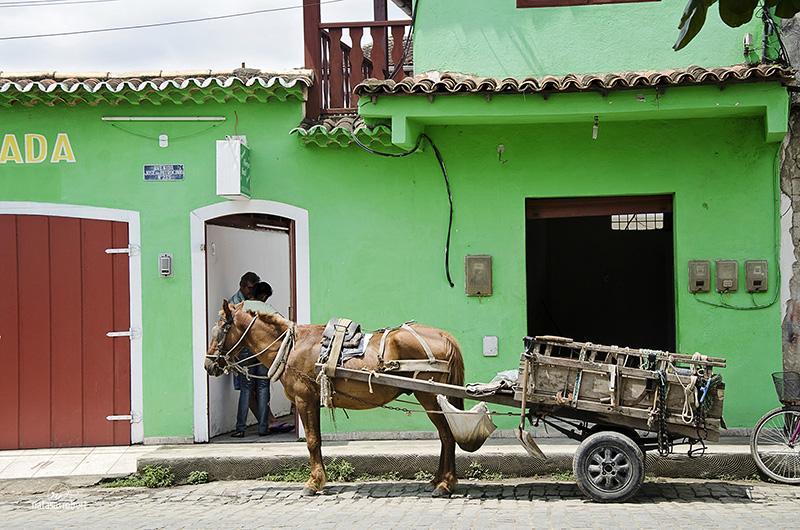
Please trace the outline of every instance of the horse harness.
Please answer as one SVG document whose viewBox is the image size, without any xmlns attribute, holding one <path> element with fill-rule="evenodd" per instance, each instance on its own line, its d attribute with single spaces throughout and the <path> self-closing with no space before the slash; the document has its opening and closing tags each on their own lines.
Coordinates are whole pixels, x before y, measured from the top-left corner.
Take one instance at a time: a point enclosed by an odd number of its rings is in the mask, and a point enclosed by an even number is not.
<svg viewBox="0 0 800 530">
<path fill-rule="evenodd" d="M 411 325 L 415 321 L 408 321 L 398 326 L 377 330 L 376 333 L 382 333 L 378 349 L 378 369 L 373 372 L 413 372 L 415 377 L 421 372 L 431 372 L 450 373 L 450 362 L 437 359 L 426 341 Z M 339 365 L 343 346 L 348 329 L 352 329 L 352 320 L 340 318 L 333 323 L 334 333 L 329 353 L 323 363 L 317 365 L 320 369 L 316 381 L 320 390 L 320 405 L 329 408 L 333 408 L 333 396 L 335 392 L 333 386 L 333 381 L 336 369 Z M 385 361 L 384 357 L 387 339 L 391 333 L 401 329 L 408 332 L 418 341 L 428 359 L 398 360 Z"/>
<path fill-rule="evenodd" d="M 258 314 L 254 314 L 242 335 L 232 347 L 223 353 L 221 347 L 225 342 L 228 333 L 233 325 L 233 318 L 228 316 L 217 338 L 215 354 L 205 356 L 208 358 L 221 359 L 224 364 L 222 371 L 226 374 L 233 372 L 237 373 L 249 379 L 267 379 L 274 382 L 278 380 L 284 372 L 289 355 L 294 347 L 296 336 L 296 324 L 291 322 L 287 329 L 267 346 L 258 352 L 244 358 L 234 360 L 231 355 L 242 343 L 251 330 L 255 322 L 258 318 Z M 269 368 L 267 376 L 261 376 L 250 373 L 245 363 L 265 353 L 280 340 L 281 342 L 277 354 Z"/>
</svg>

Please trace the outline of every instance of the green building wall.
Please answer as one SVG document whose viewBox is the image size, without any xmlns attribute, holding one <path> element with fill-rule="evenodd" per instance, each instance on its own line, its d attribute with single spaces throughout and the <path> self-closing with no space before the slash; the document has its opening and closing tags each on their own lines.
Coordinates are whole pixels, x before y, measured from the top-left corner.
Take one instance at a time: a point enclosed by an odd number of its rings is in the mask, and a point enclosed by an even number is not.
<svg viewBox="0 0 800 530">
<path fill-rule="evenodd" d="M 678 36 L 677 27 L 687 0 L 668 0 L 569 7 L 517 8 L 515 0 L 418 0 L 417 22 L 414 40 L 414 69 L 418 73 L 434 70 L 489 76 L 532 76 L 660 70 L 697 65 L 708 67 L 725 66 L 745 62 L 742 43 L 745 32 L 753 33 L 755 46 L 760 46 L 762 30 L 759 17 L 739 28 L 730 28 L 721 22 L 715 5 L 709 11 L 705 27 L 692 43 L 678 53 L 671 49 Z"/>
<path fill-rule="evenodd" d="M 606 122 L 595 141 L 585 123 L 431 126 L 425 129 L 442 150 L 452 182 L 455 214 L 451 255 L 455 289 L 447 285 L 442 264 L 448 204 L 438 164 L 429 150 L 403 159 L 384 159 L 356 149 L 306 147 L 287 132 L 302 120 L 300 102 L 257 104 L 49 108 L 0 110 L 1 134 L 41 133 L 51 139 L 59 132 L 69 133 L 77 161 L 73 164 L 0 165 L 0 200 L 55 202 L 141 211 L 142 240 L 144 413 L 146 437 L 191 436 L 193 431 L 192 362 L 201 362 L 191 343 L 191 295 L 189 211 L 224 200 L 215 195 L 215 141 L 231 133 L 238 113 L 238 134 L 246 134 L 252 150 L 253 197 L 296 205 L 309 211 L 312 322 L 321 323 L 334 316 L 348 316 L 372 328 L 414 319 L 449 330 L 461 341 L 469 381 L 487 380 L 498 371 L 516 367 L 526 329 L 525 198 L 647 194 L 674 194 L 677 343 L 680 351 L 728 357 L 726 415 L 729 426 L 749 427 L 774 401 L 769 374 L 780 366 L 780 304 L 756 311 L 734 311 L 702 305 L 688 293 L 685 271 L 688 259 L 769 259 L 771 270 L 776 271 L 776 143 L 765 143 L 762 118 L 745 117 Z M 327 431 L 432 429 L 426 417 L 375 410 L 338 415 Z M 494 261 L 494 295 L 483 300 L 464 296 L 463 259 L 466 254 L 492 254 Z M 115 128 L 99 118 L 109 115 L 221 115 L 229 120 L 216 128 L 203 123 L 120 124 Z M 184 182 L 143 182 L 142 165 L 148 163 L 185 163 Z M 174 253 L 174 277 L 161 278 L 155 266 L 159 252 Z M 499 335 L 500 356 L 488 359 L 481 354 L 483 335 Z M 739 292 L 727 300 L 734 304 L 751 304 L 750 295 Z M 770 301 L 777 283 L 770 280 L 770 293 L 754 295 L 758 304 Z M 170 148 L 159 148 L 156 139 L 163 132 L 172 138 Z M 649 303 L 645 285 L 636 291 L 643 309 Z M 498 163 L 496 145 L 505 144 L 505 164 Z M 590 318 L 577 300 L 575 318 Z"/>
</svg>

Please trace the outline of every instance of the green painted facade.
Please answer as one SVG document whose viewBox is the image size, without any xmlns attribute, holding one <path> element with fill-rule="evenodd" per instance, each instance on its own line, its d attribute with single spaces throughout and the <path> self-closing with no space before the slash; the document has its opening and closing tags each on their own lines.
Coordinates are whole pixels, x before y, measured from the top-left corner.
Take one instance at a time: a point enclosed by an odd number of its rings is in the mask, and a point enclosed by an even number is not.
<svg viewBox="0 0 800 530">
<path fill-rule="evenodd" d="M 488 380 L 498 371 L 516 367 L 526 332 L 525 198 L 673 194 L 677 338 L 678 350 L 728 357 L 726 419 L 730 427 L 748 427 L 775 402 L 769 374 L 781 365 L 781 307 L 774 300 L 778 274 L 771 274 L 769 292 L 752 296 L 741 291 L 724 299 L 733 305 L 768 305 L 756 311 L 737 311 L 704 305 L 688 292 L 685 270 L 689 259 L 768 259 L 771 271 L 777 271 L 777 152 L 786 127 L 788 103 L 785 89 L 776 83 L 734 85 L 722 91 L 714 87 L 673 88 L 660 95 L 653 90 L 555 95 L 547 100 L 537 96 L 505 95 L 487 101 L 480 95 L 429 98 L 380 96 L 375 103 L 363 99 L 360 111 L 367 118 L 391 120 L 393 142 L 408 146 L 423 129 L 441 148 L 451 178 L 455 211 L 451 258 L 455 289 L 447 286 L 442 265 L 448 204 L 439 167 L 430 149 L 401 159 L 385 159 L 351 147 L 306 146 L 289 132 L 303 120 L 303 104 L 295 100 L 258 102 L 133 104 L 65 107 L 0 108 L 0 134 L 42 133 L 52 142 L 58 132 L 69 133 L 76 163 L 0 164 L 0 201 L 31 201 L 99 206 L 141 212 L 145 437 L 193 436 L 193 366 L 204 352 L 192 352 L 189 212 L 225 200 L 215 195 L 215 141 L 235 133 L 246 135 L 251 149 L 252 197 L 295 205 L 309 211 L 312 322 L 321 323 L 334 316 L 349 316 L 371 329 L 412 319 L 450 330 L 462 344 L 468 381 Z M 682 2 L 675 0 L 634 5 L 515 10 L 513 0 L 493 2 L 442 0 L 421 6 L 415 48 L 417 68 L 503 75 L 651 69 L 697 63 L 712 67 L 740 62 L 741 33 L 711 23 L 684 54 L 670 50 Z M 325 429 L 342 431 L 432 429 L 426 418 L 378 410 L 341 415 Z M 494 296 L 487 298 L 465 297 L 463 261 L 466 254 L 491 254 L 494 261 Z M 203 123 L 120 124 L 116 127 L 100 120 L 105 115 L 220 115 L 228 120 L 215 128 Z M 184 182 L 143 182 L 142 164 L 185 163 Z M 174 254 L 174 277 L 161 278 L 155 265 L 161 251 Z M 501 352 L 495 359 L 481 356 L 483 335 L 499 335 Z M 592 116 L 601 116 L 598 140 L 591 139 Z M 163 132 L 173 138 L 168 149 L 159 148 L 156 139 Z M 498 162 L 497 145 L 505 145 L 505 163 Z M 720 295 L 712 293 L 697 297 L 719 303 Z M 639 302 L 646 308 L 648 292 L 642 287 Z M 613 47 L 592 44 L 613 37 Z M 575 318 L 592 318 L 581 313 L 577 300 Z"/>
<path fill-rule="evenodd" d="M 686 4 L 685 0 L 667 0 L 572 7 L 516 8 L 516 0 L 419 0 L 414 50 L 415 71 L 419 72 L 432 71 L 450 71 L 488 76 L 538 76 L 670 69 L 696 65 L 710 67 L 736 64 L 744 61 L 742 40 L 746 32 L 753 34 L 755 46 L 759 46 L 762 30 L 757 19 L 739 28 L 730 28 L 722 23 L 715 8 L 710 9 L 704 29 L 691 44 L 678 53 L 671 48 L 678 35 L 677 27 Z"/>
</svg>

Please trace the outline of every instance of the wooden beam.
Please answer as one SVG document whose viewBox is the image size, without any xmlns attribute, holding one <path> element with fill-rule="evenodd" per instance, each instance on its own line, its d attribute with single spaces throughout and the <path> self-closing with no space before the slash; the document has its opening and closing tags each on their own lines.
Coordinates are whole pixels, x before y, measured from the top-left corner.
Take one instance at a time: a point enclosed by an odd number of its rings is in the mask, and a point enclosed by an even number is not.
<svg viewBox="0 0 800 530">
<path fill-rule="evenodd" d="M 388 9 L 387 0 L 373 0 L 374 12 L 374 21 L 386 21 L 388 18 Z"/>
<path fill-rule="evenodd" d="M 321 15 L 320 4 L 318 0 L 303 0 L 303 19 L 305 68 L 313 70 L 314 76 L 313 84 L 308 90 L 308 96 L 306 104 L 306 117 L 315 118 L 319 116 L 321 109 L 321 96 L 322 46 L 320 33 Z"/>
<path fill-rule="evenodd" d="M 416 391 L 434 394 L 439 394 L 450 397 L 468 399 L 487 402 L 514 407 L 521 406 L 511 395 L 498 394 L 479 397 L 468 395 L 464 387 L 442 383 L 383 373 L 376 373 L 372 375 L 368 372 L 343 368 L 336 368 L 335 378 L 347 379 L 367 383 L 371 378 L 372 385 L 380 385 L 412 391 Z M 316 370 L 318 373 L 323 365 L 317 363 Z"/>
</svg>

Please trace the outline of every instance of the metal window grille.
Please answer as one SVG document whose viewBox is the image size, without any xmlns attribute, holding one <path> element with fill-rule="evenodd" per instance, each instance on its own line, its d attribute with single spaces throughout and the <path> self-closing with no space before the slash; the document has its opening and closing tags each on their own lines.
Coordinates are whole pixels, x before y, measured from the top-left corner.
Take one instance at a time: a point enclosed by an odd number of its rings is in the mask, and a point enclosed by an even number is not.
<svg viewBox="0 0 800 530">
<path fill-rule="evenodd" d="M 611 216 L 611 230 L 656 230 L 664 228 L 664 213 L 639 213 L 637 214 L 620 214 Z"/>
</svg>

